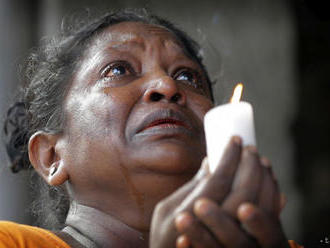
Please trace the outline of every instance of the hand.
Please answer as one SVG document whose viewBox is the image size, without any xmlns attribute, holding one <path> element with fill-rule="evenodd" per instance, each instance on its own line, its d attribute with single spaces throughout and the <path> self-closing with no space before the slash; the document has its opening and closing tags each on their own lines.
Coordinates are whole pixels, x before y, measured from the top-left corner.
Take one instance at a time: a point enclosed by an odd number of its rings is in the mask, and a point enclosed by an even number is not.
<svg viewBox="0 0 330 248">
<path fill-rule="evenodd" d="M 204 171 L 204 175 L 201 175 L 206 166 L 204 161 L 200 174 L 173 194 L 161 202 L 155 209 L 152 224 L 150 243 L 151 247 L 174 247 L 176 235 L 174 224 L 174 218 L 180 213 L 192 213 L 194 204 L 199 197 L 206 197 L 213 200 L 219 204 L 223 203 L 222 205 L 224 214 L 233 216 L 231 218 L 238 218 L 236 213 L 239 205 L 245 201 L 257 202 L 268 211 L 272 211 L 277 204 L 264 197 L 274 195 L 276 191 L 274 185 L 269 192 L 261 190 L 260 184 L 269 183 L 269 178 L 272 178 L 270 173 L 264 175 L 266 168 L 260 166 L 260 160 L 254 148 L 245 149 L 241 155 L 241 150 L 240 139 L 236 137 L 232 139 L 218 168 L 215 173 L 211 175 Z M 204 239 L 198 238 L 198 241 L 203 240 L 204 247 L 210 247 L 211 242 L 218 245 L 219 241 L 209 238 L 210 234 L 208 228 L 204 225 L 202 229 L 205 232 L 198 232 L 198 234 L 204 233 Z M 246 232 L 242 232 L 239 226 L 235 228 L 242 233 L 242 239 L 234 239 L 242 243 L 249 243 L 255 245 L 254 240 L 247 236 Z M 178 241 L 183 243 L 190 240 L 181 235 Z M 198 227 L 197 222 L 195 223 L 190 227 Z M 194 242 L 194 238 L 201 235 L 194 235 L 191 242 Z M 232 240 L 228 243 L 234 244 Z M 225 225 L 222 225 L 223 230 Z M 250 180 L 252 178 L 257 180 Z"/>
<path fill-rule="evenodd" d="M 196 201 L 194 205 L 194 216 L 188 212 L 181 213 L 176 219 L 177 229 L 181 234 L 177 240 L 177 247 L 183 248 L 191 246 L 194 247 L 281 247 L 287 247 L 288 244 L 282 230 L 278 219 L 280 210 L 280 196 L 277 184 L 272 172 L 269 161 L 264 158 L 260 159 L 255 148 L 251 147 L 243 150 L 241 161 L 234 180 L 231 193 L 226 198 L 220 206 L 215 202 L 206 198 L 201 199 Z M 244 201 L 254 203 L 244 204 Z"/>
<path fill-rule="evenodd" d="M 242 152 L 241 160 L 232 186 L 232 191 L 226 198 L 222 204 L 222 208 L 234 218 L 237 218 L 237 212 L 239 205 L 245 202 L 249 202 L 255 204 L 268 213 L 278 217 L 282 208 L 281 196 L 277 182 L 271 168 L 270 161 L 264 157 L 260 158 L 255 147 L 251 146 L 252 147 L 246 147 Z"/>
<path fill-rule="evenodd" d="M 238 216 L 240 223 L 236 221 L 222 209 L 214 201 L 204 198 L 195 202 L 194 213 L 196 217 L 186 212 L 181 214 L 176 218 L 177 228 L 181 234 L 177 240 L 177 247 L 182 248 L 195 247 L 199 248 L 203 247 L 207 248 L 220 247 L 243 247 L 247 248 L 254 247 L 274 247 L 281 248 L 288 247 L 288 243 L 282 230 L 279 220 L 273 218 L 264 212 L 261 208 L 249 203 L 241 204 L 238 210 Z"/>
<path fill-rule="evenodd" d="M 241 140 L 236 137 L 236 139 L 232 139 L 229 144 L 222 160 L 222 166 L 217 169 L 215 173 L 211 175 L 208 172 L 206 159 L 204 160 L 200 170 L 194 178 L 165 199 L 158 203 L 154 211 L 151 225 L 150 238 L 150 247 L 157 248 L 168 247 L 175 247 L 176 239 L 178 234 L 175 227 L 174 221 L 176 216 L 183 211 L 193 212 L 193 203 L 200 197 L 209 197 L 213 199 L 217 199 L 220 203 L 230 191 L 232 182 L 240 160 L 241 148 Z"/>
</svg>

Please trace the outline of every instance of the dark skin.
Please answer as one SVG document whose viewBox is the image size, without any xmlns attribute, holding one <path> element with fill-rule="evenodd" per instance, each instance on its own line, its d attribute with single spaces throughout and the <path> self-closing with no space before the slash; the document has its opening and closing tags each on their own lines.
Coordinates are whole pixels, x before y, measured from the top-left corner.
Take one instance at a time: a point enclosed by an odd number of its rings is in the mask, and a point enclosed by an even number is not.
<svg viewBox="0 0 330 248">
<path fill-rule="evenodd" d="M 229 145 L 224 159 L 214 174 L 208 173 L 207 166 L 196 176 L 205 153 L 203 118 L 206 112 L 213 106 L 205 76 L 198 64 L 188 56 L 183 47 L 173 34 L 164 28 L 152 25 L 125 21 L 107 28 L 95 38 L 85 52 L 71 83 L 64 105 L 65 113 L 67 117 L 66 128 L 62 134 L 54 135 L 38 132 L 31 137 L 29 144 L 29 155 L 32 164 L 50 185 L 61 185 L 65 183 L 74 202 L 67 219 L 67 224 L 72 226 L 102 247 L 186 247 L 190 245 L 194 247 L 286 247 L 286 240 L 279 223 L 279 191 L 270 169 L 265 167 L 269 162 L 259 157 L 255 148 L 242 148 L 238 137 L 234 138 Z M 251 172 L 258 176 L 251 177 Z"/>
</svg>

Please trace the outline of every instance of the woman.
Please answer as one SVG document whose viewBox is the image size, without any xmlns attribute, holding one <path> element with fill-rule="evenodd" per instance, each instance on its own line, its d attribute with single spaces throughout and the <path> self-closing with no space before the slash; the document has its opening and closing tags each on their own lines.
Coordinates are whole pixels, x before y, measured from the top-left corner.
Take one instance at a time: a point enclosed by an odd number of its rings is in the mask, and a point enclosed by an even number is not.
<svg viewBox="0 0 330 248">
<path fill-rule="evenodd" d="M 200 165 L 205 155 L 205 144 L 202 118 L 213 105 L 211 84 L 198 52 L 198 45 L 184 33 L 165 20 L 148 14 L 124 11 L 106 15 L 77 30 L 72 30 L 58 41 L 51 43 L 30 58 L 26 72 L 27 79 L 21 101 L 9 110 L 4 132 L 10 138 L 7 147 L 15 171 L 28 168 L 28 159 L 35 170 L 51 188 L 52 195 L 64 192 L 55 198 L 60 231 L 51 231 L 5 222 L 0 225 L 0 246 L 17 247 L 225 247 L 289 247 L 279 221 L 280 204 L 278 188 L 267 159 L 259 157 L 255 147 L 242 148 L 240 137 L 233 137 L 215 174 L 208 173 L 206 159 L 200 170 Z"/>
</svg>

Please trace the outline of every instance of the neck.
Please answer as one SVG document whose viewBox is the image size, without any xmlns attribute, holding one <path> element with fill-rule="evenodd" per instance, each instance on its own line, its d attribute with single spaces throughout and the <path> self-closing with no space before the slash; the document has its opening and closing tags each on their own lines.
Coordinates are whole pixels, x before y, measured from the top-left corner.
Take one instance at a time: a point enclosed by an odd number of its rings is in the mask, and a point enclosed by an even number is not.
<svg viewBox="0 0 330 248">
<path fill-rule="evenodd" d="M 129 247 L 145 248 L 148 247 L 148 233 L 143 233 L 127 225 L 114 217 L 110 215 L 100 211 L 94 208 L 83 205 L 73 202 L 70 207 L 70 209 L 66 220 L 66 224 L 76 229 L 85 236 L 96 243 L 99 247 L 120 247 L 124 248 Z"/>
</svg>

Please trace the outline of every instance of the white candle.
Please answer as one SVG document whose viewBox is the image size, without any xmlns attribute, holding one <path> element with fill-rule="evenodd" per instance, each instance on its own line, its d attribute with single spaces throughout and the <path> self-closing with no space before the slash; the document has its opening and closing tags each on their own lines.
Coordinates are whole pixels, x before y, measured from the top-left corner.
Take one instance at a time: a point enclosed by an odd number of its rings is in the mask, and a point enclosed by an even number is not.
<svg viewBox="0 0 330 248">
<path fill-rule="evenodd" d="M 210 172 L 214 172 L 222 157 L 225 149 L 229 141 L 232 136 L 240 136 L 242 139 L 243 146 L 250 145 L 256 145 L 254 122 L 252 105 L 250 103 L 239 101 L 242 90 L 242 86 L 240 83 L 235 89 L 231 103 L 230 103 L 213 108 L 207 112 L 204 118 L 204 125 L 206 138 L 207 150 Z"/>
</svg>

